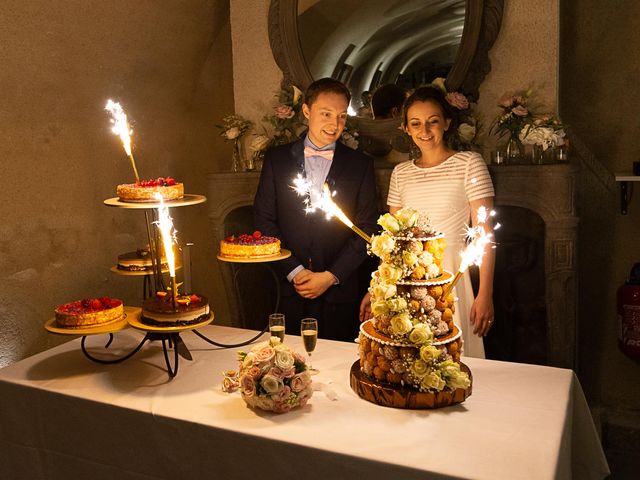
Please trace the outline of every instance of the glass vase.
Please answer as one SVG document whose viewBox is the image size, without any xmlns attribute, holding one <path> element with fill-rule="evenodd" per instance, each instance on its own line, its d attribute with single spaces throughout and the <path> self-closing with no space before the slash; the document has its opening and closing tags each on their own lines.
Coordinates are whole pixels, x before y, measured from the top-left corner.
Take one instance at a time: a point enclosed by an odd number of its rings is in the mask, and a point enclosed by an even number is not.
<svg viewBox="0 0 640 480">
<path fill-rule="evenodd" d="M 232 172 L 238 172 L 242 171 L 242 159 L 241 155 L 239 142 L 235 139 L 232 154 Z"/>
<path fill-rule="evenodd" d="M 523 157 L 524 151 L 524 147 L 517 136 L 511 136 L 506 146 L 506 163 L 519 163 Z"/>
<path fill-rule="evenodd" d="M 542 146 L 540 145 L 535 144 L 533 145 L 532 146 L 532 163 L 535 164 L 544 164 L 545 152 Z"/>
</svg>

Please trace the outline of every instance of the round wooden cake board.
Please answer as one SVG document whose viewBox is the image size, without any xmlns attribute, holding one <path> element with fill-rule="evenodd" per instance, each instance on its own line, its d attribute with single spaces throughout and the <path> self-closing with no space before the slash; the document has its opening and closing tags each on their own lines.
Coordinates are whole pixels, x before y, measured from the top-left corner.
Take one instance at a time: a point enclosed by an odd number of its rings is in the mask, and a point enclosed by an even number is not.
<svg viewBox="0 0 640 480">
<path fill-rule="evenodd" d="M 234 257 L 223 255 L 218 252 L 217 259 L 219 260 L 232 263 L 260 263 L 277 261 L 285 259 L 291 257 L 291 251 L 286 249 L 281 249 L 279 254 L 263 256 L 255 257 Z"/>
<path fill-rule="evenodd" d="M 182 198 L 174 200 L 167 200 L 162 205 L 158 202 L 123 202 L 117 197 L 106 199 L 103 203 L 108 206 L 132 209 L 150 209 L 157 208 L 164 206 L 171 208 L 174 207 L 179 207 L 199 204 L 207 201 L 206 196 L 194 194 L 184 194 Z"/>
<path fill-rule="evenodd" d="M 472 385 L 467 389 L 459 388 L 453 391 L 444 391 L 435 393 L 421 392 L 413 388 L 399 386 L 373 380 L 363 373 L 360 368 L 359 360 L 352 365 L 350 372 L 350 384 L 352 389 L 363 399 L 381 406 L 406 409 L 430 409 L 441 408 L 463 402 L 472 392 Z M 461 363 L 461 370 L 467 372 L 472 382 L 472 376 L 471 371 L 465 364 Z"/>
<path fill-rule="evenodd" d="M 132 307 L 124 306 L 125 315 L 115 321 L 91 327 L 75 328 L 66 328 L 57 326 L 55 317 L 46 321 L 44 326 L 46 330 L 52 333 L 68 335 L 89 335 L 113 333 L 129 327 L 129 321 L 140 316 L 142 310 L 138 307 Z"/>
<path fill-rule="evenodd" d="M 196 329 L 210 324 L 214 318 L 213 312 L 211 311 L 207 320 L 200 322 L 188 325 L 166 326 L 147 325 L 141 322 L 140 316 L 128 320 L 129 325 L 136 329 L 148 332 L 167 333 L 172 333 Z"/>
</svg>

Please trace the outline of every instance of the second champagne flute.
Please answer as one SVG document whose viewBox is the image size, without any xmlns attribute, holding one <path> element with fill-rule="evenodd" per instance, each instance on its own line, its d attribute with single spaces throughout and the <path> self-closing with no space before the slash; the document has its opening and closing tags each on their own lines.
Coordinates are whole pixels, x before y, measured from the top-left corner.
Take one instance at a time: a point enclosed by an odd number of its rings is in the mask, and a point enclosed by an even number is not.
<svg viewBox="0 0 640 480">
<path fill-rule="evenodd" d="M 311 366 L 310 362 L 311 354 L 315 349 L 317 341 L 318 329 L 318 323 L 316 318 L 305 318 L 301 320 L 301 335 L 304 347 L 308 355 L 309 359 L 307 366 L 310 373 L 316 375 L 319 371 Z"/>
<path fill-rule="evenodd" d="M 270 335 L 274 336 L 279 338 L 281 343 L 285 342 L 284 341 L 285 335 L 285 318 L 284 314 L 278 313 L 274 313 L 269 315 L 269 325 Z"/>
</svg>

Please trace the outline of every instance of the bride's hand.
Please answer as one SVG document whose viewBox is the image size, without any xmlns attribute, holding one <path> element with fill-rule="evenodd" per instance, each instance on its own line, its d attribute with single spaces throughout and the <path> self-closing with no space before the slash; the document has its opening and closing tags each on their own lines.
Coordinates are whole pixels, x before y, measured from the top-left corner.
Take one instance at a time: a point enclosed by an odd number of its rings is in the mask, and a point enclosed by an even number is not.
<svg viewBox="0 0 640 480">
<path fill-rule="evenodd" d="M 470 321 L 473 326 L 473 333 L 480 337 L 487 335 L 493 324 L 494 320 L 494 312 L 493 301 L 491 297 L 479 296 L 474 301 L 470 311 Z"/>
<path fill-rule="evenodd" d="M 360 322 L 363 322 L 371 318 L 372 318 L 371 304 L 370 299 L 370 294 L 367 292 L 363 298 L 360 305 L 359 316 Z"/>
</svg>

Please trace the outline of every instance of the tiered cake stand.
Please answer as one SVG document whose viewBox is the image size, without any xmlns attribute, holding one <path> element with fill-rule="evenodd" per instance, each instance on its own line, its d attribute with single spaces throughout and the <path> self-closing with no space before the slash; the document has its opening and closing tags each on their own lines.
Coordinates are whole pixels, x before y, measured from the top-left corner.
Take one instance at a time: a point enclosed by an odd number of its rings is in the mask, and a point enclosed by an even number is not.
<svg viewBox="0 0 640 480">
<path fill-rule="evenodd" d="M 149 244 L 153 270 L 150 284 L 143 289 L 143 297 L 146 298 L 146 288 L 149 287 L 149 293 L 165 290 L 163 273 L 167 271 L 161 269 L 161 241 L 157 229 L 152 226 L 158 219 L 157 209 L 163 206 L 169 208 L 182 207 L 200 204 L 206 202 L 206 197 L 202 195 L 185 194 L 182 198 L 163 202 L 125 202 L 116 197 L 105 200 L 103 204 L 113 207 L 144 211 L 148 244 Z M 179 355 L 188 360 L 193 360 L 190 352 L 180 337 L 180 331 L 193 330 L 207 325 L 213 321 L 214 316 L 211 311 L 208 319 L 202 322 L 188 325 L 167 327 L 146 325 L 140 321 L 140 315 L 127 317 L 128 324 L 137 329 L 145 332 L 145 336 L 135 349 L 120 359 L 114 360 L 102 360 L 89 355 L 83 347 L 83 351 L 90 359 L 99 363 L 117 363 L 131 357 L 148 341 L 161 341 L 168 374 L 172 378 L 177 374 L 179 365 Z M 173 347 L 174 353 L 173 366 L 170 360 L 168 349 Z M 124 272 L 118 271 L 119 274 L 138 274 L 138 272 Z"/>
</svg>

